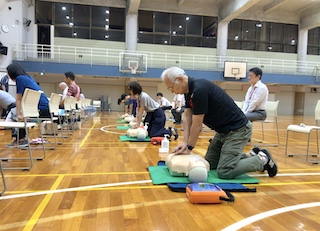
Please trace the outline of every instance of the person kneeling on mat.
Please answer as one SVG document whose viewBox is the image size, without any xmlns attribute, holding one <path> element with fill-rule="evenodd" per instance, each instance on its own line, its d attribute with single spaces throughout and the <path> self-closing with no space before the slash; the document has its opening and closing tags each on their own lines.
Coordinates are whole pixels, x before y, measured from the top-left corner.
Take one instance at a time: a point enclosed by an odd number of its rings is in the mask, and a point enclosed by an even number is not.
<svg viewBox="0 0 320 231">
<path fill-rule="evenodd" d="M 172 67 L 167 69 L 162 73 L 161 77 L 168 89 L 177 94 L 185 94 L 185 99 L 186 103 L 185 108 L 183 124 L 184 130 L 184 142 L 176 147 L 172 152 L 176 154 L 189 154 L 196 144 L 202 127 L 202 122 L 216 132 L 214 137 L 209 144 L 205 158 L 209 163 L 211 169 L 217 170 L 218 177 L 224 179 L 232 179 L 242 174 L 250 172 L 267 170 L 270 177 L 274 177 L 278 171 L 277 166 L 269 151 L 265 149 L 255 149 L 251 151 L 251 155 L 247 157 L 243 150 L 248 141 L 251 137 L 252 131 L 252 124 L 230 96 L 218 86 L 208 80 L 202 79 L 195 79 L 188 76 L 183 69 L 176 67 Z"/>
<path fill-rule="evenodd" d="M 165 129 L 166 118 L 164 112 L 160 107 L 160 105 L 156 102 L 146 93 L 142 91 L 142 87 L 139 83 L 134 81 L 129 83 L 128 86 L 129 93 L 132 98 L 137 99 L 137 107 L 136 124 L 134 128 L 138 127 L 141 124 L 144 111 L 147 113 L 144 120 L 144 125 L 149 124 L 147 129 L 149 137 L 163 137 L 166 135 L 170 137 L 173 135 L 175 140 L 178 138 L 178 134 L 177 129 L 169 127 Z"/>
</svg>

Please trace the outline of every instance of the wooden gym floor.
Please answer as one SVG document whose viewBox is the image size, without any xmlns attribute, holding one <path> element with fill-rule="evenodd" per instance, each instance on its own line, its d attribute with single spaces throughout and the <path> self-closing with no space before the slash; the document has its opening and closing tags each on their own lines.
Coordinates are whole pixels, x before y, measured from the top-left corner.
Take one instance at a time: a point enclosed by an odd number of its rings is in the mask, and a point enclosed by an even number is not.
<svg viewBox="0 0 320 231">
<path fill-rule="evenodd" d="M 119 115 L 115 112 L 97 112 L 94 116 L 84 123 L 81 129 L 76 131 L 54 150 L 47 150 L 47 157 L 41 161 L 36 161 L 32 169 L 28 171 L 14 170 L 4 170 L 7 183 L 7 191 L 0 198 L 0 230 L 87 230 L 120 230 L 143 230 L 147 231 L 156 230 L 162 231 L 171 230 L 306 230 L 320 230 L 320 169 L 318 165 L 307 163 L 304 156 L 285 157 L 286 127 L 290 124 L 315 124 L 313 116 L 279 116 L 280 147 L 268 147 L 278 164 L 279 172 L 275 178 L 269 178 L 266 173 L 255 172 L 249 174 L 259 179 L 260 183 L 256 185 L 245 185 L 249 187 L 257 187 L 257 193 L 234 193 L 235 203 L 207 204 L 192 204 L 188 202 L 185 193 L 177 193 L 170 191 L 166 185 L 153 185 L 146 169 L 150 166 L 155 166 L 160 159 L 158 152 L 159 147 L 147 142 L 120 142 L 119 135 L 126 133 L 115 128 L 115 122 Z M 8 149 L 4 146 L 10 142 L 10 130 L 0 130 L 0 142 L 1 158 L 11 155 L 23 157 L 28 151 L 13 149 Z M 289 153 L 305 153 L 307 135 L 294 133 L 289 139 Z M 202 132 L 194 152 L 201 155 L 205 154 L 209 139 L 213 136 L 213 132 L 205 128 Z M 275 143 L 277 139 L 275 124 L 265 124 L 265 142 Z M 254 122 L 253 142 L 261 138 L 261 124 Z M 316 139 L 314 133 L 311 138 L 311 152 L 316 152 Z M 178 141 L 170 141 L 171 149 L 182 140 L 182 131 Z M 31 138 L 36 138 L 37 129 L 32 129 Z M 3 161 L 3 166 L 17 163 L 10 161 Z M 34 157 L 42 153 L 38 150 L 34 150 Z M 253 147 L 248 145 L 244 151 L 248 151 Z"/>
</svg>

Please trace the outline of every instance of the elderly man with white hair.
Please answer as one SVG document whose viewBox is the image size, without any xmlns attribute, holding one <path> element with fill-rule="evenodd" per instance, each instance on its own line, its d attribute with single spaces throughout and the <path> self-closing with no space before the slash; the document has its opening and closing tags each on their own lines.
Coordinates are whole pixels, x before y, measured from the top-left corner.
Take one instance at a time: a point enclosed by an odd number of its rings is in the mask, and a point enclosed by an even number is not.
<svg viewBox="0 0 320 231">
<path fill-rule="evenodd" d="M 228 179 L 232 179 L 244 173 L 250 172 L 267 170 L 270 177 L 274 177 L 277 173 L 278 169 L 276 164 L 269 151 L 265 149 L 254 148 L 250 153 L 252 154 L 247 158 L 243 150 L 246 144 L 251 137 L 252 131 L 252 124 L 230 96 L 218 86 L 206 79 L 194 78 L 188 76 L 183 69 L 176 67 L 172 67 L 167 69 L 162 73 L 161 77 L 169 90 L 177 94 L 185 94 L 185 99 L 186 103 L 185 108 L 183 124 L 184 130 L 184 142 L 176 147 L 172 152 L 176 154 L 189 154 L 196 145 L 203 123 L 216 132 L 208 147 L 205 159 L 210 163 L 210 168 L 216 170 L 219 178 Z"/>
</svg>

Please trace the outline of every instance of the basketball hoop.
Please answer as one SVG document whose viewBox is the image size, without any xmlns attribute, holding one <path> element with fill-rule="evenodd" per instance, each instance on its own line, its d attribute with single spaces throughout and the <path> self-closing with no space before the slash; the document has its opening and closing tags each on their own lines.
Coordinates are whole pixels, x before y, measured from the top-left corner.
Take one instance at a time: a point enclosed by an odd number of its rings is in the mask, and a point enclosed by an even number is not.
<svg viewBox="0 0 320 231">
<path fill-rule="evenodd" d="M 240 78 L 238 73 L 233 73 L 235 79 L 237 80 L 241 79 Z"/>
<path fill-rule="evenodd" d="M 137 66 L 130 66 L 131 72 L 132 74 L 136 74 L 137 68 Z"/>
</svg>

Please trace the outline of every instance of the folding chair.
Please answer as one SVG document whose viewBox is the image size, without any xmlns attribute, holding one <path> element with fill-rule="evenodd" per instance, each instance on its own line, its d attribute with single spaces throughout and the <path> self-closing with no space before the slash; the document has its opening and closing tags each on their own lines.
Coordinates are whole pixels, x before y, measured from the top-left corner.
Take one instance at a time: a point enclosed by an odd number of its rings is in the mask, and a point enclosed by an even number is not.
<svg viewBox="0 0 320 231">
<path fill-rule="evenodd" d="M 317 157 L 319 154 L 319 148 L 318 131 L 320 128 L 318 125 L 318 123 L 320 116 L 320 100 L 318 100 L 315 110 L 315 116 L 316 126 L 308 126 L 303 124 L 299 125 L 290 125 L 287 127 L 286 146 L 285 153 L 286 157 L 291 157 L 294 155 L 305 155 L 303 154 L 289 154 L 287 153 L 288 145 L 288 141 L 289 133 L 295 132 L 298 133 L 307 134 L 307 143 L 306 158 L 306 162 L 316 164 L 320 163 L 320 162 L 317 158 L 317 160 L 313 160 L 309 159 L 310 155 L 309 154 L 310 144 L 310 140 L 311 132 L 315 130 L 316 137 L 317 149 L 317 153 L 315 154 L 311 154 L 312 157 Z"/>
<path fill-rule="evenodd" d="M 51 118 L 52 124 L 54 120 L 58 120 L 58 124 L 62 127 L 56 131 L 57 133 L 56 135 L 54 131 L 55 140 L 56 144 L 62 144 L 64 141 L 65 135 L 64 137 L 63 127 L 63 123 L 61 115 L 60 117 L 60 112 L 59 105 L 61 100 L 61 96 L 60 94 L 52 93 L 49 102 L 49 108 L 51 116 Z M 61 142 L 57 142 L 57 138 L 61 138 L 62 140 Z M 58 136 L 59 130 L 61 134 L 61 135 Z M 51 128 L 54 129 L 54 126 Z"/>
<path fill-rule="evenodd" d="M 0 197 L 6 190 L 6 183 L 3 170 L 2 165 L 2 160 L 0 160 L 0 170 L 2 178 L 3 188 L 3 189 L 0 193 Z"/>
<path fill-rule="evenodd" d="M 68 135 L 71 135 L 71 131 L 70 126 L 69 119 L 71 119 L 72 110 L 71 107 L 72 102 L 72 98 L 75 98 L 71 96 L 66 96 L 64 100 L 64 111 L 63 113 L 59 113 L 59 115 L 64 117 L 67 124 Z M 63 127 L 62 128 L 63 130 Z"/>
<path fill-rule="evenodd" d="M 241 101 L 234 101 L 237 106 L 241 109 L 242 109 L 243 103 L 245 102 Z"/>
<path fill-rule="evenodd" d="M 252 144 L 252 138 L 250 142 L 252 146 L 272 146 L 276 147 L 279 146 L 280 142 L 278 125 L 277 116 L 277 112 L 279 103 L 279 99 L 278 101 L 267 101 L 266 106 L 267 119 L 259 121 L 255 121 L 252 123 L 261 122 L 262 140 L 259 141 L 259 144 Z M 276 125 L 277 143 L 263 143 L 265 139 L 264 138 L 264 124 L 266 123 L 275 123 Z"/>
<path fill-rule="evenodd" d="M 95 108 L 97 110 L 101 111 L 101 100 L 93 100 L 92 103 L 93 108 Z"/>
<path fill-rule="evenodd" d="M 30 89 L 25 89 L 21 102 L 21 109 L 23 117 L 23 122 L 0 122 L 0 126 L 8 128 L 22 128 L 26 130 L 26 137 L 28 144 L 29 158 L 0 158 L 3 160 L 30 160 L 30 162 L 29 166 L 13 168 L 2 168 L 5 169 L 18 169 L 29 170 L 33 165 L 33 157 L 30 143 L 29 132 L 29 128 L 35 127 L 36 123 L 34 122 L 28 122 L 29 119 L 36 118 L 37 122 L 39 119 L 38 105 L 41 94 L 41 92 L 32 90 Z M 42 157 L 38 157 L 35 159 L 40 160 L 41 160 L 45 158 L 46 154 L 44 143 L 45 142 L 42 142 L 43 155 Z M 43 137 L 40 129 L 39 128 L 41 139 L 43 140 Z M 19 131 L 17 134 L 17 141 L 19 141 Z M 18 144 L 17 148 L 22 148 Z"/>
</svg>

